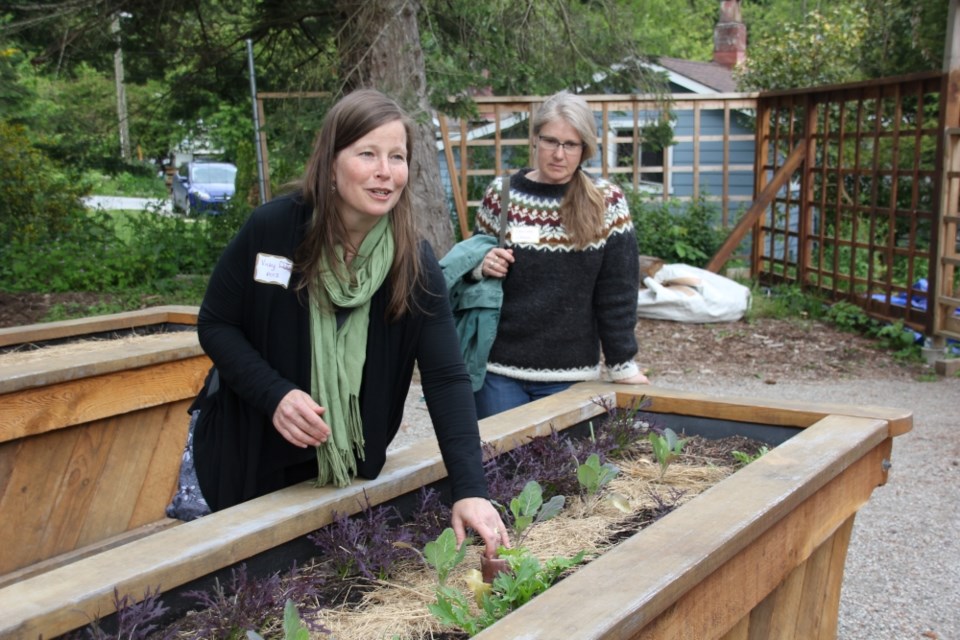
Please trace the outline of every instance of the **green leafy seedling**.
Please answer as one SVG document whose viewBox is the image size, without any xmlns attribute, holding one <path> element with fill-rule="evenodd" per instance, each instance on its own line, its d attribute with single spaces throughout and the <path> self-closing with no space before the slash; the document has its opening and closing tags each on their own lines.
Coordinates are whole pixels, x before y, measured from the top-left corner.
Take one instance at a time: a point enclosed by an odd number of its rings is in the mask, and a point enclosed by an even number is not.
<svg viewBox="0 0 960 640">
<path fill-rule="evenodd" d="M 577 470 L 577 478 L 580 485 L 589 495 L 596 495 L 599 491 L 619 474 L 619 469 L 613 464 L 608 462 L 602 465 L 600 463 L 598 454 L 592 453 L 584 463 L 578 465 Z"/>
<path fill-rule="evenodd" d="M 452 528 L 447 527 L 435 541 L 428 542 L 425 546 L 423 556 L 426 562 L 437 571 L 438 581 L 441 585 L 445 584 L 451 570 L 463 560 L 467 551 L 469 541 L 465 541 L 458 549 L 456 542 L 456 536 Z"/>
<path fill-rule="evenodd" d="M 734 458 L 737 464 L 737 466 L 741 468 L 758 459 L 769 452 L 769 447 L 763 446 L 753 455 L 739 451 L 732 451 L 731 454 Z"/>
<path fill-rule="evenodd" d="M 655 433 L 651 433 L 649 437 L 655 457 L 660 467 L 660 478 L 663 478 L 669 465 L 681 455 L 683 447 L 688 439 L 681 439 L 671 428 L 665 428 L 662 435 Z"/>
<path fill-rule="evenodd" d="M 283 635 L 283 640 L 310 640 L 310 633 L 308 629 L 301 619 L 296 606 L 292 599 L 287 599 L 284 606 Z M 264 640 L 263 636 L 256 632 L 247 630 L 246 634 L 247 640 Z"/>
<path fill-rule="evenodd" d="M 519 495 L 510 501 L 509 507 L 514 520 L 513 528 L 518 538 L 515 544 L 519 545 L 524 536 L 524 532 L 533 524 L 546 521 L 556 516 L 562 509 L 565 503 L 565 497 L 561 495 L 555 496 L 544 504 L 542 496 L 542 487 L 535 481 L 529 481 Z"/>
<path fill-rule="evenodd" d="M 443 624 L 456 627 L 473 636 L 546 590 L 567 570 L 584 561 L 586 553 L 582 551 L 571 557 L 553 557 L 542 563 L 526 548 L 516 547 L 509 549 L 501 549 L 501 554 L 508 562 L 511 571 L 499 573 L 491 584 L 481 593 L 476 607 L 471 605 L 471 601 L 465 593 L 449 586 L 441 585 L 436 588 L 437 601 L 428 605 L 429 611 Z"/>
</svg>

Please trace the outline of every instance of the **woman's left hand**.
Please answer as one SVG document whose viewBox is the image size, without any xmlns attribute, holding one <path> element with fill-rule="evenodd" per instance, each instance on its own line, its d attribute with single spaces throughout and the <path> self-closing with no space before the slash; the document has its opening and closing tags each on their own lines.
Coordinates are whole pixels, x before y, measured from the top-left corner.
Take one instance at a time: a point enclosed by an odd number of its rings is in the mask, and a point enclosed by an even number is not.
<svg viewBox="0 0 960 640">
<path fill-rule="evenodd" d="M 495 558 L 498 546 L 510 547 L 509 535 L 503 523 L 499 513 L 488 500 L 481 498 L 465 498 L 453 503 L 451 521 L 456 537 L 456 541 L 458 548 L 466 538 L 466 531 L 468 527 L 478 533 L 484 541 L 486 546 L 484 555 L 489 558 Z"/>
<path fill-rule="evenodd" d="M 505 278 L 508 272 L 510 266 L 515 260 L 512 249 L 506 249 L 497 247 L 490 250 L 486 255 L 482 263 L 481 272 L 485 277 Z"/>
</svg>

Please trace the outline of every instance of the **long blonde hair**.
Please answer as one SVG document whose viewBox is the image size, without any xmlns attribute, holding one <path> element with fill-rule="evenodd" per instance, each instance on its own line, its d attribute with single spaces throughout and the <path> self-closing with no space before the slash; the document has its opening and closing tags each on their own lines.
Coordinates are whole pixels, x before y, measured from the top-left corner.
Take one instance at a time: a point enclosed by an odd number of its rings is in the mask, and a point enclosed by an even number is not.
<svg viewBox="0 0 960 640">
<path fill-rule="evenodd" d="M 605 196 L 588 174 L 579 166 L 571 178 L 569 186 L 559 209 L 561 221 L 575 245 L 581 248 L 603 238 L 605 234 L 605 215 L 606 207 Z M 584 98 L 564 90 L 551 96 L 540 106 L 532 120 L 534 139 L 546 124 L 562 119 L 577 131 L 584 145 L 581 157 L 581 164 L 594 156 L 598 149 L 595 117 Z"/>
<path fill-rule="evenodd" d="M 313 216 L 304 240 L 297 250 L 297 266 L 304 276 L 300 286 L 313 287 L 325 263 L 324 256 L 333 256 L 335 246 L 347 246 L 347 232 L 336 206 L 333 177 L 334 162 L 338 153 L 378 127 L 396 121 L 402 122 L 406 132 L 407 163 L 412 157 L 414 127 L 408 115 L 394 100 L 377 90 L 363 89 L 348 94 L 335 104 L 326 115 L 304 174 L 302 185 L 304 200 L 313 210 Z M 412 292 L 419 282 L 421 270 L 418 242 L 409 188 L 405 187 L 390 215 L 395 243 L 395 253 L 389 276 L 392 289 L 387 315 L 396 320 L 411 310 Z"/>
</svg>

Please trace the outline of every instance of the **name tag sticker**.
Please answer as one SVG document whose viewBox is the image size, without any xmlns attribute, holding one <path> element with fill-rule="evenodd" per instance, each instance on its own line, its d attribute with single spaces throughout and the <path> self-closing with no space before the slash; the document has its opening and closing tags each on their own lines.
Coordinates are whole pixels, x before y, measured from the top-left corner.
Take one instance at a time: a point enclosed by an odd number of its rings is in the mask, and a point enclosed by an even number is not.
<svg viewBox="0 0 960 640">
<path fill-rule="evenodd" d="M 277 284 L 285 288 L 288 286 L 292 271 L 293 261 L 285 257 L 259 253 L 257 257 L 254 276 L 255 281 L 267 284 Z"/>
<path fill-rule="evenodd" d="M 538 244 L 540 241 L 539 227 L 523 226 L 519 226 L 510 228 L 510 235 L 511 241 L 515 244 Z"/>
</svg>

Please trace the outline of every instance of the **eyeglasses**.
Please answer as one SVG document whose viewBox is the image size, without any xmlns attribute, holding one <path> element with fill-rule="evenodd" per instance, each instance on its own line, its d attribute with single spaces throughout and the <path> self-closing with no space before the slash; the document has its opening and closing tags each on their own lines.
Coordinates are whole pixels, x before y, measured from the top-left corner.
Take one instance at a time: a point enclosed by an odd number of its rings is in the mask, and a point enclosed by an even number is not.
<svg viewBox="0 0 960 640">
<path fill-rule="evenodd" d="M 585 145 L 581 142 L 577 142 L 567 141 L 563 142 L 553 137 L 538 136 L 539 143 L 546 151 L 555 151 L 556 149 L 561 148 L 565 154 L 574 152 L 575 151 L 582 151 Z"/>
</svg>

